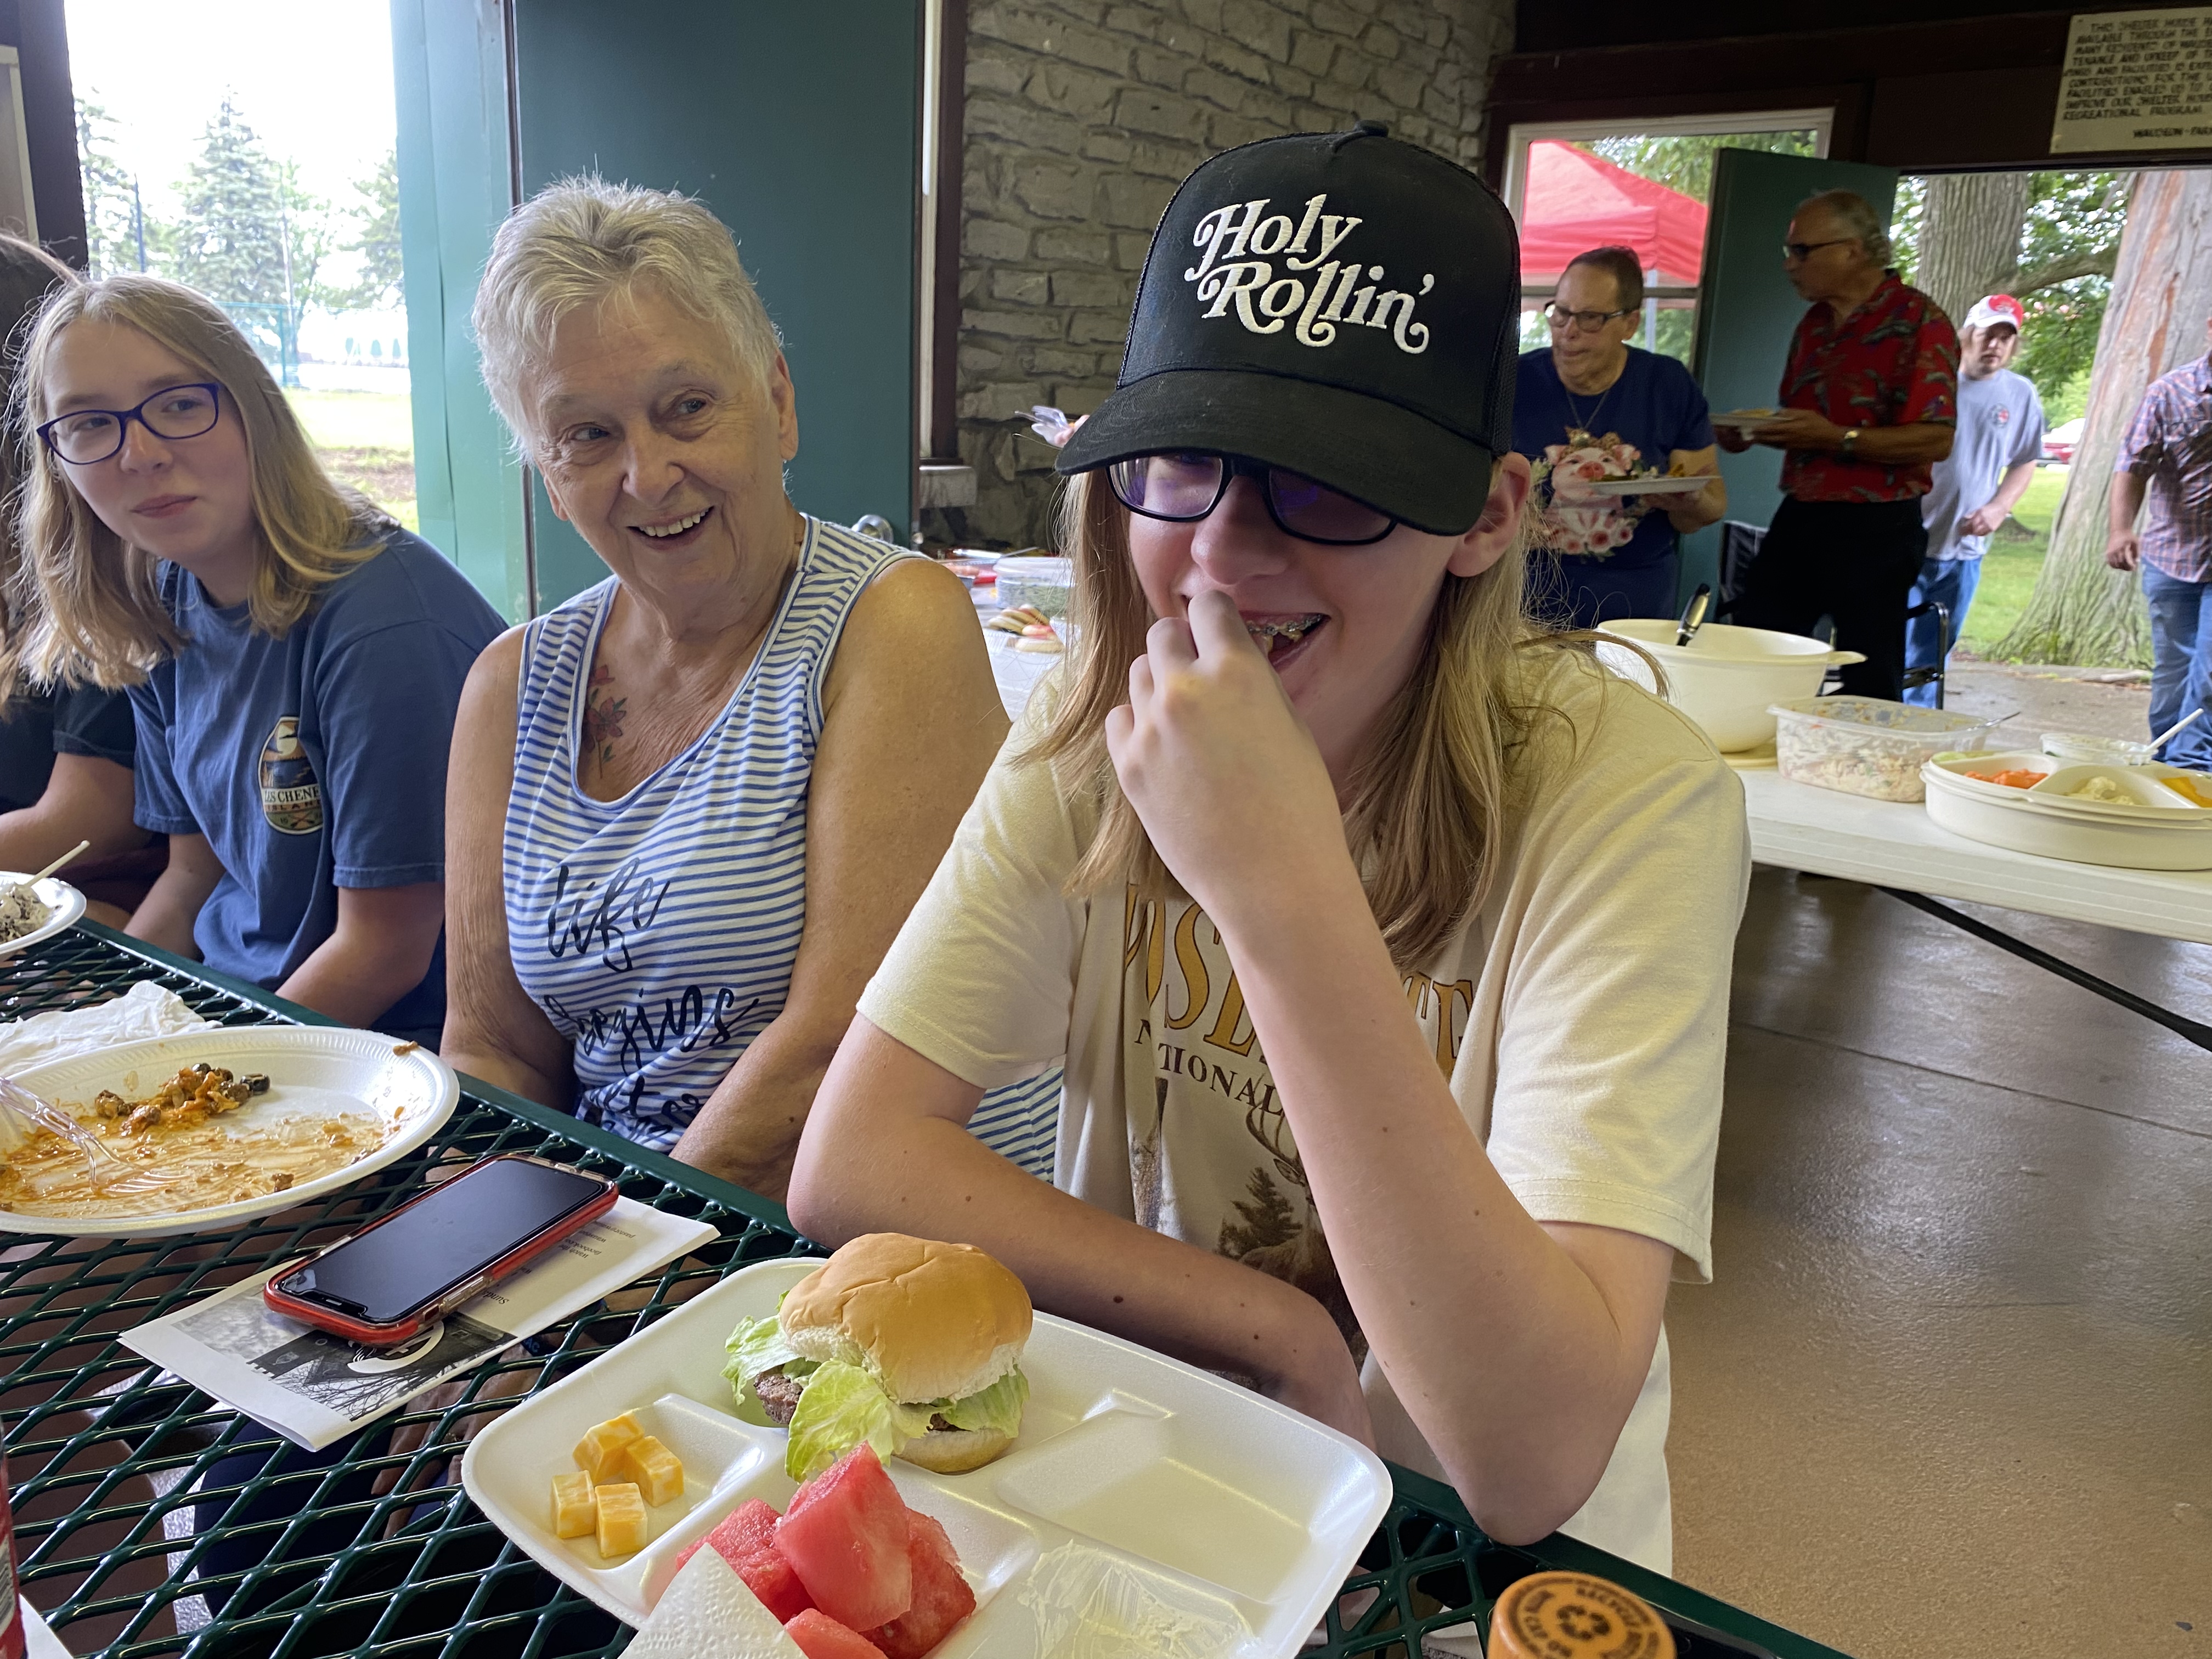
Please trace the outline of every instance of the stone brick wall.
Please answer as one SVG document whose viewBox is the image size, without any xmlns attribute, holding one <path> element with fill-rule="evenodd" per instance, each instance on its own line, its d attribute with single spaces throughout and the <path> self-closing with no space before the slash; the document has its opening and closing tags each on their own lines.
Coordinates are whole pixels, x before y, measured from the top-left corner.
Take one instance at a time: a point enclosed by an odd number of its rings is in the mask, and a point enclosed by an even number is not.
<svg viewBox="0 0 2212 1659">
<path fill-rule="evenodd" d="M 1340 130 L 1364 118 L 1387 121 L 1394 134 L 1472 165 L 1490 60 L 1510 41 L 1510 0 L 971 0 L 968 25 L 959 391 L 960 456 L 977 470 L 978 501 L 949 524 L 953 538 L 975 544 L 1021 545 L 1048 539 L 1053 452 L 1028 432 L 1026 410 L 1036 403 L 1087 413 L 1111 390 L 1149 237 L 1176 185 L 1210 153 L 1289 131 Z"/>
</svg>

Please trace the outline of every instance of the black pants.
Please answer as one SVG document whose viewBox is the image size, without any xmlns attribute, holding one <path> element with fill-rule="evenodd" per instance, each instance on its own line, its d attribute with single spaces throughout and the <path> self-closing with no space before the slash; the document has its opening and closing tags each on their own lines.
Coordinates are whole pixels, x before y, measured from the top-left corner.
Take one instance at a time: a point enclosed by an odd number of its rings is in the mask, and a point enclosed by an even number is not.
<svg viewBox="0 0 2212 1659">
<path fill-rule="evenodd" d="M 1844 693 L 1894 701 L 1901 698 L 1907 597 L 1919 574 L 1927 543 L 1920 498 L 1889 502 L 1808 502 L 1785 497 L 1774 517 L 1729 619 L 1736 624 L 1808 635 L 1823 615 L 1834 619 L 1836 648 L 1863 653 L 1868 660 L 1841 670 Z"/>
</svg>

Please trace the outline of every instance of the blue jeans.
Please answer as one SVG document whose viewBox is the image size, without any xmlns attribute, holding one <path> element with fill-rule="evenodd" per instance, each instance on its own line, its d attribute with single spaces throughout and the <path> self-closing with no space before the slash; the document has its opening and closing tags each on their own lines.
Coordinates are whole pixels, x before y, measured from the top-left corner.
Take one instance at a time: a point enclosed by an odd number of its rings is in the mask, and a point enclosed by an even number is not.
<svg viewBox="0 0 2212 1659">
<path fill-rule="evenodd" d="M 2141 568 L 2142 582 L 2150 616 L 2154 655 L 2149 723 L 2151 737 L 2158 735 L 2191 710 L 2204 705 L 2212 667 L 2212 605 L 2205 602 L 2212 584 L 2172 577 L 2145 563 Z M 2212 712 L 2208 714 L 2168 744 L 2164 758 L 2172 764 L 2212 769 Z"/>
<path fill-rule="evenodd" d="M 1949 646 L 1956 646 L 1980 577 L 1982 561 L 1979 556 L 1944 560 L 1923 559 L 1919 577 L 1907 598 L 1908 607 L 1931 601 L 1946 606 L 1949 614 Z M 1905 662 L 1907 669 L 1932 666 L 1937 662 L 1938 631 L 1937 618 L 1932 614 L 1911 618 L 1906 624 Z M 1931 683 L 1906 690 L 1902 696 L 1906 702 L 1929 708 L 1936 707 L 1936 686 Z"/>
</svg>

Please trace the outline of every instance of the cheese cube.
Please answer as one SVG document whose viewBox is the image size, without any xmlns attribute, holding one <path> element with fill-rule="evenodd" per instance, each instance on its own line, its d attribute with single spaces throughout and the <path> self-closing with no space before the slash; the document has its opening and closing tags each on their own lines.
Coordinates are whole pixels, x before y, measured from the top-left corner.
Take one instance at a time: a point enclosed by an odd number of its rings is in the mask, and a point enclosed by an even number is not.
<svg viewBox="0 0 2212 1659">
<path fill-rule="evenodd" d="M 684 1480 L 683 1468 L 678 1458 L 654 1437 L 647 1434 L 628 1443 L 618 1455 L 616 1472 L 639 1487 L 647 1504 L 659 1506 L 682 1493 Z"/>
<path fill-rule="evenodd" d="M 611 1559 L 635 1553 L 647 1542 L 647 1520 L 645 1504 L 638 1487 L 633 1483 L 613 1483 L 595 1487 L 597 1544 L 603 1557 Z"/>
<path fill-rule="evenodd" d="M 595 1485 L 609 1479 L 616 1468 L 622 1449 L 642 1436 L 642 1429 L 630 1413 L 625 1413 L 589 1428 L 574 1450 L 574 1462 L 590 1476 Z"/>
<path fill-rule="evenodd" d="M 590 1475 L 579 1472 L 552 1476 L 553 1515 L 556 1536 L 563 1540 L 591 1534 L 596 1528 L 596 1507 Z"/>
</svg>

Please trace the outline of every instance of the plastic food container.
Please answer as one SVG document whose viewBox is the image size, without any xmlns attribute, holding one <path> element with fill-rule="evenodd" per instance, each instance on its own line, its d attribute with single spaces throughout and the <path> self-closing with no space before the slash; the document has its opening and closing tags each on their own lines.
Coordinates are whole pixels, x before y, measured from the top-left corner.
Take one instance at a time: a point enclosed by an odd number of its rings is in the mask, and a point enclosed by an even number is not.
<svg viewBox="0 0 2212 1659">
<path fill-rule="evenodd" d="M 2154 748 L 2150 743 L 2076 733 L 2045 732 L 2040 736 L 2043 753 L 2060 760 L 2086 763 L 2100 763 L 2136 767 L 2154 762 Z"/>
<path fill-rule="evenodd" d="M 999 603 L 1007 610 L 1030 605 L 1055 620 L 1066 615 L 1072 593 L 1073 577 L 1072 561 L 1061 556 L 1009 556 L 1000 559 L 994 568 Z"/>
<path fill-rule="evenodd" d="M 1243 1659 L 1291 1659 L 1335 1599 L 1392 1501 L 1386 1466 L 1358 1443 L 1252 1391 L 1120 1339 L 1039 1312 L 1021 1363 L 1033 1389 L 1014 1447 L 1001 1459 L 965 1474 L 939 1475 L 895 1459 L 885 1465 L 904 1502 L 945 1526 L 977 1597 L 978 1609 L 939 1650 L 945 1659 L 1060 1653 L 1067 1624 L 1102 1604 L 1128 1615 L 1133 1626 L 1189 1630 L 1188 1650 Z M 466 1492 L 520 1550 L 593 1602 L 633 1626 L 641 1625 L 675 1573 L 677 1554 L 748 1498 L 786 1507 L 794 1486 L 783 1470 L 786 1433 L 739 1407 L 723 1373 L 726 1340 L 738 1318 L 771 1316 L 783 1292 L 821 1264 L 817 1259 L 773 1261 L 743 1269 L 501 1417 L 469 1443 L 461 1474 Z M 649 1515 L 650 1536 L 638 1553 L 605 1561 L 591 1537 L 560 1540 L 550 1522 L 550 1476 L 574 1468 L 570 1449 L 589 1425 L 627 1410 L 683 1460 L 684 1492 Z M 1132 1632 L 1112 1652 L 1152 1652 Z M 1096 1601 L 1102 1582 L 1130 1607 Z"/>
<path fill-rule="evenodd" d="M 2212 810 L 2197 806 L 2159 781 L 2179 770 L 2156 765 L 2133 768 L 2058 763 L 2051 757 L 2020 752 L 1937 757 L 1923 769 L 1930 821 L 1957 835 L 2012 850 L 2073 861 L 2128 868 L 2188 870 L 2212 868 Z M 2041 781 L 2026 789 L 1990 781 L 1970 774 L 2010 770 L 2043 773 Z"/>
<path fill-rule="evenodd" d="M 1819 691 L 1830 667 L 1863 661 L 1862 653 L 1832 651 L 1824 641 L 1807 636 L 1716 623 L 1703 626 L 1687 647 L 1677 646 L 1678 621 L 1662 618 L 1610 621 L 1600 631 L 1637 643 L 1657 660 L 1667 678 L 1667 698 L 1701 726 L 1724 753 L 1758 748 L 1774 738 L 1776 726 L 1770 706 L 1778 701 L 1812 697 Z M 1648 670 L 1631 652 L 1600 645 L 1600 658 L 1615 672 L 1654 690 Z"/>
<path fill-rule="evenodd" d="M 1777 722 L 1777 763 L 1782 776 L 1791 781 L 1893 802 L 1917 802 L 1925 799 L 1923 765 L 1938 753 L 1978 751 L 2002 720 L 1989 720 L 1955 712 L 1923 708 L 1890 701 L 1851 696 L 1812 697 L 1771 706 Z"/>
</svg>

